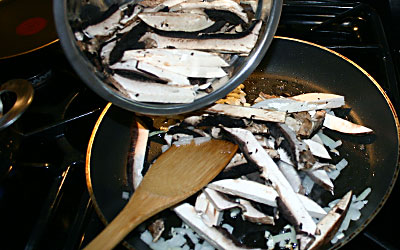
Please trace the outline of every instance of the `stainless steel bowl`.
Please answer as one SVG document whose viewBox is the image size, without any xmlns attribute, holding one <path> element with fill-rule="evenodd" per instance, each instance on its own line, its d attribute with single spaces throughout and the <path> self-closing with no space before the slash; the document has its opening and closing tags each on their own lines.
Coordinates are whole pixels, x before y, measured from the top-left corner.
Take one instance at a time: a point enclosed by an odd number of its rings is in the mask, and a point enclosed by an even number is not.
<svg viewBox="0 0 400 250">
<path fill-rule="evenodd" d="M 123 0 L 54 0 L 54 17 L 57 30 L 61 44 L 70 63 L 81 78 L 93 91 L 106 100 L 122 108 L 135 112 L 153 115 L 168 115 L 188 112 L 200 109 L 222 98 L 243 82 L 255 69 L 258 65 L 267 51 L 270 45 L 277 28 L 281 12 L 282 4 L 282 0 L 259 0 L 257 10 L 255 14 L 255 19 L 262 19 L 264 23 L 259 35 L 258 41 L 249 56 L 245 57 L 239 57 L 232 65 L 232 75 L 226 83 L 216 87 L 210 94 L 197 98 L 194 102 L 182 104 L 169 104 L 147 103 L 134 101 L 124 96 L 113 88 L 103 73 L 98 70 L 78 47 L 71 25 L 72 22 L 76 22 L 81 12 L 82 6 L 88 3 L 98 6 L 102 10 L 108 9 L 111 5 L 116 3 L 120 5 L 124 4 L 129 1 Z"/>
</svg>

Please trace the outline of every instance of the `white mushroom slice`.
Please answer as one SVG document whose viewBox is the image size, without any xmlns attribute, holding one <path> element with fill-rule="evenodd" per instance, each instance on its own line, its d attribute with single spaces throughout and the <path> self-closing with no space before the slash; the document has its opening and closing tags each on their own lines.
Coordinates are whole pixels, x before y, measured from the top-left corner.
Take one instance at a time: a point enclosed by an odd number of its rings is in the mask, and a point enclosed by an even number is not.
<svg viewBox="0 0 400 250">
<path fill-rule="evenodd" d="M 334 192 L 334 185 L 331 180 L 327 173 L 324 169 L 315 169 L 317 170 L 312 170 L 306 171 L 308 176 L 316 183 L 321 186 L 325 189 L 329 191 L 333 196 Z"/>
<path fill-rule="evenodd" d="M 273 216 L 270 216 L 265 214 L 258 210 L 247 200 L 243 199 L 239 199 L 240 204 L 245 207 L 245 211 L 241 214 L 243 214 L 244 219 L 254 223 L 258 223 L 262 224 L 273 225 L 275 224 Z"/>
<path fill-rule="evenodd" d="M 254 47 L 258 39 L 259 32 L 262 25 L 262 21 L 258 21 L 258 22 L 249 34 L 239 38 L 232 38 L 228 39 L 220 38 L 199 39 L 189 38 L 178 38 L 162 36 L 152 32 L 148 32 L 139 39 L 139 42 L 144 42 L 149 39 L 150 39 L 157 48 L 169 48 L 173 47 L 177 49 L 192 49 L 208 51 L 221 52 L 234 53 L 249 54 Z"/>
<path fill-rule="evenodd" d="M 207 1 L 191 0 L 187 0 L 181 3 L 170 7 L 170 11 L 180 11 L 184 9 L 207 9 L 222 10 L 229 11 L 235 14 L 241 18 L 245 23 L 248 23 L 248 19 L 247 15 L 239 4 L 234 1 L 230 0 L 221 0 Z"/>
<path fill-rule="evenodd" d="M 304 194 L 304 188 L 303 188 L 301 179 L 297 171 L 293 165 L 291 164 L 289 164 L 281 160 L 278 161 L 278 166 L 280 170 L 289 182 L 293 189 L 296 193 Z"/>
<path fill-rule="evenodd" d="M 222 219 L 222 217 L 223 213 L 219 210 L 217 210 L 213 204 L 208 200 L 206 195 L 202 192 L 198 196 L 195 203 L 195 208 L 196 212 L 200 214 L 200 216 L 205 224 L 210 227 L 219 225 Z"/>
<path fill-rule="evenodd" d="M 191 86 L 189 79 L 185 76 L 181 74 L 171 71 L 146 63 L 140 62 L 140 60 L 137 64 L 137 68 L 146 72 L 153 74 L 162 79 L 168 80 L 168 84 L 172 85 L 181 86 Z"/>
<path fill-rule="evenodd" d="M 242 208 L 243 211 L 243 207 L 239 204 L 229 199 L 223 194 L 212 189 L 205 187 L 207 188 L 204 188 L 203 192 L 211 203 L 213 204 L 218 211 L 221 211 L 237 207 Z"/>
<path fill-rule="evenodd" d="M 293 99 L 306 102 L 310 104 L 315 104 L 322 105 L 323 108 L 317 108 L 320 109 L 337 108 L 345 105 L 345 101 L 344 96 L 339 95 L 335 94 L 325 93 L 307 93 L 303 94 L 291 97 Z"/>
<path fill-rule="evenodd" d="M 113 65 L 111 68 L 115 69 L 128 68 L 132 69 L 132 65 L 138 63 L 136 67 L 142 70 L 146 71 L 155 75 L 161 78 L 167 79 L 175 84 L 173 85 L 191 85 L 187 77 L 199 78 L 218 78 L 226 76 L 227 74 L 221 67 L 217 66 L 199 66 L 189 63 L 185 66 L 182 64 L 178 66 L 172 65 L 168 65 L 172 62 L 173 58 L 168 62 L 161 62 L 163 61 L 156 62 L 151 60 L 140 58 L 136 61 L 136 59 L 126 59 L 129 58 L 134 58 L 132 57 L 125 57 L 126 60 L 122 59 L 122 61 Z M 170 57 L 166 54 L 163 60 L 167 61 Z"/>
<path fill-rule="evenodd" d="M 121 36 L 126 33 L 128 32 L 137 25 L 138 25 L 142 22 L 139 20 L 134 20 L 134 21 L 126 25 L 121 29 L 117 30 L 112 38 L 113 40 L 113 38 L 117 38 L 117 36 Z"/>
<path fill-rule="evenodd" d="M 225 236 L 224 234 L 214 227 L 210 227 L 205 224 L 195 211 L 194 207 L 187 203 L 182 204 L 177 206 L 173 209 L 175 213 L 199 235 L 213 246 L 218 249 L 241 250 L 245 249 L 248 250 L 252 250 L 247 248 L 242 248 L 233 243 L 233 241 Z"/>
<path fill-rule="evenodd" d="M 239 179 L 223 179 L 208 184 L 207 187 L 214 190 L 227 194 L 237 196 L 246 199 L 261 203 L 273 207 L 277 207 L 276 199 L 278 195 L 277 191 L 273 187 L 262 184 L 254 181 Z M 307 197 L 298 193 L 297 196 L 300 201 L 305 207 L 310 214 L 315 218 L 321 218 L 326 215 L 326 211 L 316 203 Z"/>
<path fill-rule="evenodd" d="M 169 1 L 167 0 L 143 0 L 139 2 L 141 3 L 140 4 L 145 7 L 148 8 L 153 8 L 160 5 L 163 5 L 163 3 Z M 181 2 L 184 1 L 186 0 L 181 0 Z"/>
<path fill-rule="evenodd" d="M 167 81 L 169 85 L 182 86 L 191 86 L 189 79 L 183 75 L 168 71 L 158 67 L 145 63 L 140 62 L 133 60 L 127 60 L 129 61 L 118 62 L 110 66 L 110 68 L 115 69 L 129 70 L 134 71 L 140 70 L 154 75 L 163 80 Z"/>
<path fill-rule="evenodd" d="M 78 31 L 77 30 L 74 34 L 76 40 L 79 41 L 83 41 L 84 38 L 84 34 Z"/>
<path fill-rule="evenodd" d="M 287 164 L 294 166 L 294 165 L 289 156 L 287 152 L 282 148 L 278 148 L 277 150 L 280 157 L 280 160 L 286 163 Z"/>
<path fill-rule="evenodd" d="M 140 4 L 146 7 L 144 10 L 146 12 L 156 12 L 161 10 L 166 7 L 170 7 L 178 4 L 187 0 L 142 0 L 144 1 L 140 1 Z"/>
<path fill-rule="evenodd" d="M 314 141 L 315 140 L 307 139 L 302 140 L 307 144 L 312 154 L 315 156 L 326 159 L 331 159 L 331 157 L 328 152 L 324 145 Z"/>
<path fill-rule="evenodd" d="M 223 128 L 232 135 L 246 155 L 261 169 L 261 177 L 272 182 L 273 186 L 279 194 L 279 199 L 282 203 L 279 206 L 283 209 L 282 211 L 291 221 L 297 228 L 298 231 L 313 235 L 316 233 L 316 225 L 312 218 L 287 180 L 271 157 L 263 149 L 259 144 L 252 133 L 246 130 L 239 128 Z"/>
<path fill-rule="evenodd" d="M 106 44 L 106 45 L 102 47 L 100 54 L 100 56 L 104 64 L 109 64 L 109 59 L 111 51 L 113 50 L 116 44 L 116 41 L 113 41 Z"/>
<path fill-rule="evenodd" d="M 209 67 L 201 66 L 202 67 L 194 66 L 169 66 L 162 64 L 157 66 L 165 70 L 179 74 L 181 74 L 187 77 L 198 78 L 220 78 L 228 75 L 227 74 L 221 67 L 212 67 L 214 66 Z"/>
<path fill-rule="evenodd" d="M 352 191 L 349 191 L 328 213 L 319 223 L 318 221 L 317 227 L 321 234 L 315 236 L 315 240 L 313 241 L 312 245 L 306 249 L 310 250 L 316 249 L 324 244 L 325 244 L 331 240 L 339 228 L 341 223 L 347 212 L 351 199 L 352 195 Z"/>
<path fill-rule="evenodd" d="M 225 104 L 216 104 L 204 110 L 207 111 L 205 112 L 222 114 L 234 117 L 241 118 L 253 119 L 258 120 L 274 122 L 284 122 L 286 117 L 286 113 L 278 111 L 269 111 L 255 108 L 238 106 Z M 250 134 L 252 132 L 248 131 Z"/>
<path fill-rule="evenodd" d="M 287 116 L 285 122 L 286 125 L 297 134 L 300 129 L 302 124 L 301 123 L 299 120 L 292 118 L 294 117 Z M 255 107 L 256 109 L 256 106 L 252 106 Z"/>
<path fill-rule="evenodd" d="M 245 129 L 250 131 L 254 134 L 269 134 L 269 129 L 267 125 L 265 124 L 251 123 L 253 124 L 248 125 Z M 272 140 L 268 140 L 264 137 L 267 141 L 265 142 L 269 145 L 265 145 L 273 148 L 274 143 L 270 143 L 271 141 Z"/>
<path fill-rule="evenodd" d="M 227 194 L 240 197 L 251 200 L 270 206 L 276 207 L 277 205 L 276 201 L 277 193 L 273 187 L 269 186 L 256 182 L 248 180 L 238 179 L 225 179 L 208 183 L 207 187 L 214 190 Z"/>
<path fill-rule="evenodd" d="M 212 26 L 215 22 L 208 18 L 208 16 L 204 14 L 190 13 L 182 13 L 160 12 L 146 12 L 138 15 L 140 19 L 150 26 L 156 29 L 167 31 L 178 31 L 193 32 L 202 30 Z"/>
<path fill-rule="evenodd" d="M 138 62 L 134 60 L 130 60 L 128 61 L 118 62 L 110 66 L 111 69 L 116 69 L 131 70 L 135 71 L 137 67 Z"/>
<path fill-rule="evenodd" d="M 109 17 L 103 21 L 99 23 L 92 25 L 89 26 L 83 30 L 84 34 L 90 38 L 94 38 L 96 36 L 106 36 L 110 35 L 116 31 L 119 27 L 119 22 L 121 18 L 122 12 L 119 8 L 117 11 L 116 11 Z"/>
<path fill-rule="evenodd" d="M 135 20 L 135 19 L 138 15 L 140 13 L 143 11 L 143 7 L 139 5 L 135 5 L 134 9 L 131 15 L 130 16 L 124 15 L 119 22 L 123 25 L 126 25 L 132 21 Z"/>
<path fill-rule="evenodd" d="M 311 140 L 312 140 L 317 143 L 324 145 L 324 144 L 321 138 L 318 133 L 316 134 L 312 137 L 311 136 Z"/>
<path fill-rule="evenodd" d="M 115 86 L 120 87 L 122 92 L 128 94 L 131 99 L 136 101 L 143 102 L 171 103 L 190 103 L 194 101 L 195 96 L 195 92 L 189 88 L 185 88 L 163 84 L 148 82 L 143 82 L 130 79 L 121 76 L 117 74 L 113 75 L 113 79 L 117 81 L 121 86 Z"/>
<path fill-rule="evenodd" d="M 292 97 L 286 98 L 283 97 L 266 99 L 253 105 L 254 107 L 273 110 L 289 112 L 289 113 L 316 110 L 332 108 L 336 108 L 340 107 L 344 105 L 344 97 L 339 95 L 320 93 L 308 93 Z"/>
<path fill-rule="evenodd" d="M 228 164 L 224 169 L 224 171 L 228 170 L 236 166 L 247 163 L 247 161 L 243 154 L 241 153 L 236 153 L 232 158 L 230 162 Z"/>
<path fill-rule="evenodd" d="M 332 130 L 333 130 L 344 133 L 353 134 L 371 133 L 374 131 L 371 129 L 351 122 L 341 118 L 334 116 L 335 115 L 325 114 L 325 119 L 323 123 L 323 126 Z"/>
<path fill-rule="evenodd" d="M 300 140 L 294 131 L 289 128 L 286 124 L 282 123 L 276 123 L 277 126 L 287 142 L 290 148 L 284 148 L 287 150 L 291 150 L 290 154 L 294 164 L 298 170 L 311 168 L 314 164 L 316 160 L 312 154 L 307 144 Z"/>
<path fill-rule="evenodd" d="M 136 132 L 137 136 L 136 140 L 132 141 L 131 147 L 133 156 L 133 161 L 132 165 L 133 173 L 132 179 L 133 177 L 133 188 L 136 189 L 138 185 L 139 185 L 143 178 L 142 172 L 144 164 L 147 147 L 148 136 L 149 134 L 149 130 L 145 128 L 138 122 L 137 123 Z"/>
<path fill-rule="evenodd" d="M 294 112 L 298 112 L 311 110 L 315 108 L 314 104 L 311 108 L 308 106 L 303 102 L 291 99 L 292 98 L 272 98 L 270 99 L 266 99 L 257 103 L 252 106 L 255 108 L 259 108 L 272 110 L 288 112 L 290 113 Z"/>
<path fill-rule="evenodd" d="M 230 65 L 217 54 L 207 52 L 188 49 L 138 49 L 134 50 L 129 50 L 125 51 L 121 61 L 132 60 L 136 60 L 146 62 L 155 65 L 163 64 L 167 66 L 177 66 L 200 67 L 226 67 Z"/>
</svg>

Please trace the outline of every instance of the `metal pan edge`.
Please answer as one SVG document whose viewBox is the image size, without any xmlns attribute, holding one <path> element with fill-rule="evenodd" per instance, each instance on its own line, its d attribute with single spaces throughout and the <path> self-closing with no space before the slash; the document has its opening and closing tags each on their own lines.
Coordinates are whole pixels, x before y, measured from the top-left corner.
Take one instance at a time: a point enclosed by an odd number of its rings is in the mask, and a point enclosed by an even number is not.
<svg viewBox="0 0 400 250">
<path fill-rule="evenodd" d="M 309 45 L 326 51 L 346 61 L 355 67 L 373 83 L 384 98 L 393 116 L 397 134 L 397 142 L 400 141 L 400 125 L 396 111 L 391 101 L 383 89 L 374 78 L 358 65 L 351 60 L 340 54 L 323 46 L 313 43 L 297 39 L 286 37 L 274 36 L 275 39 L 285 40 L 297 42 Z M 96 200 L 96 195 L 93 190 L 93 186 L 91 174 L 91 160 L 94 141 L 99 128 L 100 127 L 105 116 L 112 106 L 110 102 L 105 108 L 97 121 L 90 139 L 86 156 L 86 180 L 90 195 L 97 213 L 104 224 L 108 223 L 104 212 Z M 397 143 L 397 165 L 394 170 L 389 186 L 381 200 L 374 211 L 367 220 L 350 235 L 346 236 L 344 240 L 334 245 L 331 249 L 336 249 L 341 247 L 351 240 L 367 226 L 380 211 L 392 191 L 399 173 L 399 156 L 400 148 L 399 143 Z M 130 245 L 124 242 L 125 246 L 129 247 Z"/>
</svg>

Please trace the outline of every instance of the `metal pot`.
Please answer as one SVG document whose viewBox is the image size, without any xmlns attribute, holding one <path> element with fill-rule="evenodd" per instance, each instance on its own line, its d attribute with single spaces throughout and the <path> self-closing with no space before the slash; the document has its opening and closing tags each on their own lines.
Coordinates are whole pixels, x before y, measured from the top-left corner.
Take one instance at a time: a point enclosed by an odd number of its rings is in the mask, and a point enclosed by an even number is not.
<svg viewBox="0 0 400 250">
<path fill-rule="evenodd" d="M 59 1 L 54 0 L 54 13 L 56 26 L 58 34 L 66 55 L 75 70 L 87 85 L 95 92 L 103 98 L 122 108 L 139 113 L 164 115 L 182 113 L 199 109 L 214 102 L 223 97 L 245 80 L 258 65 L 268 49 L 277 28 L 281 12 L 282 4 L 282 0 L 267 0 L 259 1 L 257 11 L 255 15 L 256 19 L 261 19 L 265 21 L 259 35 L 259 40 L 248 57 L 241 57 L 232 64 L 233 73 L 232 77 L 224 84 L 216 89 L 211 93 L 197 99 L 192 103 L 180 104 L 163 104 L 147 103 L 134 101 L 124 96 L 113 88 L 110 84 L 109 80 L 90 61 L 78 47 L 71 24 L 73 22 L 79 22 L 79 18 L 83 5 L 88 2 L 93 5 L 97 6 L 100 10 L 107 10 L 111 5 L 116 3 L 120 5 L 128 1 L 106 1 L 98 0 L 94 1 L 68 0 Z"/>
</svg>

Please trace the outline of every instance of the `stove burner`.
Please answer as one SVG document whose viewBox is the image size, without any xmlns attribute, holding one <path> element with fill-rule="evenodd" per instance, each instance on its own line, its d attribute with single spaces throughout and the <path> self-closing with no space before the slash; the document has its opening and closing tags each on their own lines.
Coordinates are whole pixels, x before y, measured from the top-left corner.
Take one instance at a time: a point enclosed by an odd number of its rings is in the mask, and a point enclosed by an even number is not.
<svg viewBox="0 0 400 250">
<path fill-rule="evenodd" d="M 1 130 L 9 126 L 18 119 L 31 103 L 33 98 L 33 88 L 30 82 L 23 80 L 11 80 L 0 86 L 0 95 L 4 93 L 9 92 L 15 94 L 15 100 L 11 108 L 5 112 L 3 109 L 4 106 L 2 100 L 0 100 L 1 104 L 0 115 L 0 130 Z"/>
</svg>

